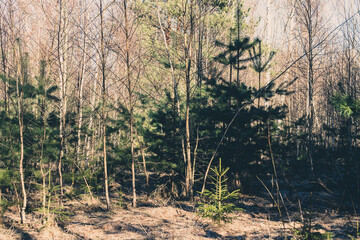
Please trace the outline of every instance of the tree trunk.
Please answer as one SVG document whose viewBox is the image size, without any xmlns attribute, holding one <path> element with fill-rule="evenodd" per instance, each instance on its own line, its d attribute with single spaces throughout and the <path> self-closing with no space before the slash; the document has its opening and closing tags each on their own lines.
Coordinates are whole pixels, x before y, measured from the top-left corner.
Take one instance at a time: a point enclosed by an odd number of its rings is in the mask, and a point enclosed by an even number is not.
<svg viewBox="0 0 360 240">
<path fill-rule="evenodd" d="M 46 123 L 45 104 L 45 99 L 43 98 L 41 103 L 42 107 L 41 111 L 43 116 L 42 115 L 43 125 L 43 133 L 41 141 L 41 149 L 40 164 L 40 168 L 42 176 L 42 186 L 43 188 L 42 205 L 44 213 L 45 213 L 46 203 L 47 190 L 46 187 L 46 175 L 44 167 L 43 158 L 44 148 L 44 144 L 46 137 Z"/>
<path fill-rule="evenodd" d="M 104 176 L 105 192 L 106 198 L 107 208 L 109 211 L 110 207 L 110 199 L 109 194 L 108 179 L 107 162 L 106 141 L 106 113 L 105 109 L 106 105 L 106 84 L 105 63 L 106 65 L 105 59 L 104 38 L 104 30 L 103 15 L 103 11 L 102 0 L 100 0 L 100 15 L 101 27 L 100 31 L 101 31 L 100 35 L 101 53 L 101 60 L 102 82 L 102 87 L 103 85 L 102 92 L 103 103 L 102 110 L 103 134 L 103 154 Z"/>
<path fill-rule="evenodd" d="M 62 160 L 64 156 L 65 142 L 65 123 L 66 117 L 67 99 L 66 95 L 67 79 L 67 44 L 68 40 L 67 27 L 67 0 L 60 0 L 59 3 L 59 17 L 58 40 L 58 52 L 60 79 L 60 127 L 60 151 L 58 167 L 59 178 L 60 190 L 60 201 L 62 198 L 64 193 L 63 189 L 62 168 Z"/>
<path fill-rule="evenodd" d="M 309 66 L 308 71 L 308 105 L 307 110 L 308 132 L 308 157 L 310 164 L 310 168 L 312 176 L 314 173 L 313 159 L 312 155 L 313 141 L 312 137 L 313 131 L 313 117 L 314 113 L 313 98 L 313 81 L 314 83 L 313 74 L 313 46 L 312 15 L 311 17 L 312 11 L 311 4 L 310 0 L 306 0 L 308 1 L 308 16 L 309 24 L 307 28 L 308 34 L 308 62 Z"/>
<path fill-rule="evenodd" d="M 18 112 L 19 131 L 20 139 L 20 156 L 19 169 L 21 185 L 23 200 L 20 216 L 21 216 L 21 223 L 24 224 L 26 223 L 26 213 L 25 213 L 27 205 L 27 195 L 25 187 L 25 180 L 23 164 L 24 164 L 24 142 L 23 133 L 24 129 L 23 120 L 23 90 L 20 90 L 20 86 L 21 84 L 21 89 L 24 84 L 24 80 L 25 76 L 24 71 L 26 71 L 26 67 L 24 61 L 25 61 L 22 56 L 20 42 L 19 45 L 19 57 L 20 61 L 21 69 L 19 69 L 20 67 L 18 63 L 18 73 L 16 79 L 17 79 L 16 84 L 18 100 L 17 102 Z"/>
<path fill-rule="evenodd" d="M 77 135 L 78 139 L 76 152 L 77 160 L 77 164 L 83 165 L 83 162 L 81 163 L 80 164 L 81 144 L 81 134 L 82 122 L 83 114 L 82 110 L 83 94 L 83 85 L 85 72 L 86 56 L 86 46 L 87 48 L 86 41 L 86 18 L 85 21 L 84 28 L 83 49 L 83 57 L 81 67 L 81 73 L 79 73 L 78 80 L 78 126 Z"/>
<path fill-rule="evenodd" d="M 137 203 L 136 196 L 136 186 L 135 181 L 136 179 L 135 170 L 134 145 L 133 126 L 134 119 L 133 118 L 133 106 L 132 85 L 130 63 L 130 54 L 129 43 L 130 39 L 129 30 L 128 15 L 128 11 L 127 0 L 124 0 L 124 7 L 125 23 L 125 27 L 126 49 L 126 65 L 128 88 L 129 99 L 130 131 L 130 138 L 131 156 L 131 160 L 132 182 L 132 189 L 133 199 L 132 203 L 134 208 L 136 208 L 136 201 Z"/>
<path fill-rule="evenodd" d="M 0 20 L 0 41 L 1 55 L 2 71 L 5 77 L 6 75 L 7 77 L 7 60 L 5 50 L 4 33 L 2 20 Z M 4 91 L 4 111 L 7 112 L 8 106 L 8 99 L 7 84 L 4 80 L 3 85 L 5 86 L 3 87 Z"/>
<path fill-rule="evenodd" d="M 187 39 L 187 35 L 185 33 L 185 48 L 186 74 L 185 78 L 186 82 L 186 102 L 185 125 L 185 138 L 186 160 L 186 171 L 185 184 L 186 196 L 189 200 L 193 198 L 193 182 L 192 164 L 191 157 L 190 134 L 190 105 L 191 85 L 190 87 L 191 81 L 191 75 L 190 77 L 192 60 L 191 61 L 192 53 L 192 49 L 193 27 L 193 3 L 194 2 L 190 1 L 190 30 L 189 39 Z"/>
<path fill-rule="evenodd" d="M 141 151 L 143 163 L 144 172 L 146 179 L 146 189 L 148 195 L 149 193 L 149 177 L 146 166 L 146 161 L 145 157 L 144 148 L 141 148 Z"/>
</svg>

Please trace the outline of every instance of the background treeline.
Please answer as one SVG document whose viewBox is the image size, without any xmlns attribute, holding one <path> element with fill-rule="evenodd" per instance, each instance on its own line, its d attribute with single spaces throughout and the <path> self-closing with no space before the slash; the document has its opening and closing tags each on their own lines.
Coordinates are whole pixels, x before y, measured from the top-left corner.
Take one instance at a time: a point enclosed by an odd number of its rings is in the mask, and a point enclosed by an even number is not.
<svg viewBox="0 0 360 240">
<path fill-rule="evenodd" d="M 360 196 L 358 129 L 360 106 L 358 99 L 359 59 L 358 14 L 353 14 L 356 4 L 351 8 L 345 7 L 339 25 L 331 24 L 323 10 L 323 0 L 284 1 L 284 6 L 289 13 L 285 31 L 287 37 L 283 45 L 274 46 L 269 38 L 265 41 L 254 37 L 255 21 L 251 21 L 251 11 L 239 0 L 175 0 L 163 1 L 107 0 L 85 1 L 64 0 L 54 1 L 5 0 L 0 2 L 0 69 L 1 73 L 0 112 L 0 177 L 2 206 L 13 203 L 18 205 L 24 223 L 27 210 L 42 209 L 48 213 L 52 211 L 67 198 L 86 193 L 93 198 L 102 196 L 109 209 L 115 192 L 123 191 L 132 196 L 132 204 L 135 208 L 137 193 L 149 194 L 156 189 L 167 197 L 191 199 L 204 189 L 210 165 L 216 165 L 221 157 L 223 166 L 231 168 L 227 173 L 231 189 L 239 189 L 244 193 L 256 193 L 254 186 L 258 178 L 291 186 L 296 182 L 319 179 L 323 185 L 328 183 L 357 204 Z"/>
</svg>

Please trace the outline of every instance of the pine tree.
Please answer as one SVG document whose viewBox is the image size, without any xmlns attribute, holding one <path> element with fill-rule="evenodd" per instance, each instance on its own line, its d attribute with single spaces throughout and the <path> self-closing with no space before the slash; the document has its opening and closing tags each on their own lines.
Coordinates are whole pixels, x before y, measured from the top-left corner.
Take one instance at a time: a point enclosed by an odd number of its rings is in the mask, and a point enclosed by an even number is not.
<svg viewBox="0 0 360 240">
<path fill-rule="evenodd" d="M 200 216 L 212 219 L 212 220 L 218 224 L 221 224 L 221 222 L 231 222 L 233 218 L 229 215 L 235 211 L 241 210 L 239 208 L 235 208 L 235 204 L 226 202 L 231 199 L 235 199 L 239 197 L 239 189 L 231 192 L 228 191 L 226 174 L 229 169 L 228 167 L 224 169 L 221 164 L 221 158 L 219 161 L 219 166 L 212 169 L 214 176 L 211 176 L 212 180 L 213 187 L 211 191 L 206 189 L 203 194 L 203 196 L 206 200 L 205 199 L 205 203 L 201 203 L 197 209 Z"/>
</svg>

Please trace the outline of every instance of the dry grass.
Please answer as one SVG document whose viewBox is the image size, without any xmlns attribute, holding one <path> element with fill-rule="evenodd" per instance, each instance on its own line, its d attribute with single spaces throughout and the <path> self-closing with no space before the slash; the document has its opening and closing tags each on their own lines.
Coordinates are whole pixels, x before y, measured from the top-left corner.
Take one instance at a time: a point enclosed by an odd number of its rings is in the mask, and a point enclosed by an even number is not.
<svg viewBox="0 0 360 240">
<path fill-rule="evenodd" d="M 77 239 L 76 236 L 72 235 L 65 232 L 59 227 L 55 225 L 56 226 L 52 225 L 54 226 L 49 225 L 44 228 L 38 233 L 33 235 L 35 239 L 44 240 L 51 240 L 49 239 L 56 240 L 75 240 Z"/>
<path fill-rule="evenodd" d="M 99 198 L 97 197 L 91 197 L 91 196 L 87 194 L 83 194 L 79 196 L 80 200 L 81 203 L 88 206 L 95 207 L 100 207 L 102 204 Z"/>
<path fill-rule="evenodd" d="M 13 227 L 8 228 L 0 227 L 0 239 L 9 239 L 7 240 L 19 239 L 20 237 L 20 235 L 19 237 Z"/>
<path fill-rule="evenodd" d="M 111 211 L 105 211 L 105 205 L 98 199 L 92 199 L 82 195 L 79 200 L 65 203 L 65 208 L 73 210 L 73 216 L 58 225 L 48 223 L 45 227 L 37 228 L 35 214 L 29 214 L 28 218 L 30 222 L 27 228 L 18 224 L 18 216 L 14 213 L 7 213 L 6 217 L 12 223 L 6 228 L 0 228 L 0 239 L 56 239 L 63 240 L 86 239 L 187 239 L 282 239 L 286 235 L 291 235 L 294 227 L 299 227 L 299 222 L 283 223 L 269 201 L 253 198 L 242 198 L 242 204 L 246 211 L 238 213 L 233 222 L 219 226 L 206 219 L 202 219 L 196 215 L 194 207 L 186 202 L 179 202 L 167 200 L 162 201 L 158 199 L 148 200 L 141 200 L 138 208 L 132 208 L 124 209 L 114 204 Z M 328 231 L 338 232 L 345 231 L 343 226 L 350 223 L 347 231 L 352 232 L 355 220 L 328 213 L 314 220 L 314 224 L 321 225 L 323 232 Z M 347 237 L 347 232 L 342 235 Z"/>
</svg>

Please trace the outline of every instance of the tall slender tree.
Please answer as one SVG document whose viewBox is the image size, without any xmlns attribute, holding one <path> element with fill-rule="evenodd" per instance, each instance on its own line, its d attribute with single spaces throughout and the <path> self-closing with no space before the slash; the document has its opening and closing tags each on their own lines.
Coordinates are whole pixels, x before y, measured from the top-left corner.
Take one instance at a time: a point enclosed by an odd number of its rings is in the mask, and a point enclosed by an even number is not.
<svg viewBox="0 0 360 240">
<path fill-rule="evenodd" d="M 102 114 L 103 148 L 103 156 L 104 178 L 104 184 L 105 192 L 107 207 L 108 211 L 110 208 L 110 202 L 109 191 L 107 162 L 106 135 L 106 80 L 106 60 L 105 51 L 104 28 L 104 17 L 103 0 L 98 0 L 100 1 L 99 5 L 100 25 L 100 60 L 101 64 L 102 90 Z"/>
<path fill-rule="evenodd" d="M 17 65 L 16 85 L 17 97 L 17 107 L 19 127 L 20 147 L 20 156 L 19 169 L 21 185 L 23 199 L 21 211 L 21 223 L 25 224 L 26 222 L 27 195 L 25 187 L 24 164 L 24 105 L 23 101 L 24 91 L 24 86 L 27 80 L 28 75 L 27 64 L 28 58 L 22 54 L 21 44 L 20 40 L 17 40 L 18 44 L 18 52 L 19 62 Z"/>
<path fill-rule="evenodd" d="M 131 161 L 132 183 L 132 203 L 134 208 L 136 208 L 137 204 L 136 195 L 136 184 L 135 179 L 136 181 L 135 168 L 134 144 L 134 135 L 133 137 L 134 131 L 134 112 L 133 105 L 134 107 L 133 94 L 133 84 L 131 76 L 130 50 L 130 39 L 129 18 L 128 14 L 129 14 L 128 4 L 127 0 L 123 0 L 124 7 L 125 29 L 126 52 L 126 67 L 127 85 L 129 101 L 129 109 L 130 141 Z"/>
<path fill-rule="evenodd" d="M 60 139 L 60 152 L 58 165 L 58 169 L 60 188 L 60 193 L 61 199 L 64 194 L 63 185 L 62 164 L 64 156 L 66 140 L 65 131 L 66 124 L 67 102 L 67 96 L 68 74 L 67 58 L 68 52 L 68 4 L 67 0 L 59 0 L 59 16 L 57 38 L 57 44 L 59 66 L 60 88 L 60 131 L 59 135 Z"/>
<path fill-rule="evenodd" d="M 307 159 L 310 164 L 310 170 L 311 174 L 314 174 L 314 161 L 313 157 L 314 139 L 314 130 L 315 110 L 314 106 L 315 86 L 316 81 L 319 77 L 319 68 L 321 63 L 320 58 L 321 49 L 324 44 L 320 45 L 318 44 L 324 42 L 322 41 L 324 34 L 324 26 L 321 19 L 320 13 L 322 6 L 321 1 L 317 0 L 303 0 L 294 2 L 295 16 L 298 28 L 299 42 L 301 49 L 301 53 L 306 55 L 304 61 L 301 61 L 301 66 L 299 69 L 303 79 L 306 79 L 306 110 L 305 114 L 306 124 L 306 145 Z"/>
</svg>

